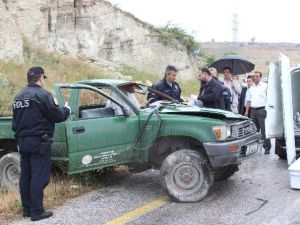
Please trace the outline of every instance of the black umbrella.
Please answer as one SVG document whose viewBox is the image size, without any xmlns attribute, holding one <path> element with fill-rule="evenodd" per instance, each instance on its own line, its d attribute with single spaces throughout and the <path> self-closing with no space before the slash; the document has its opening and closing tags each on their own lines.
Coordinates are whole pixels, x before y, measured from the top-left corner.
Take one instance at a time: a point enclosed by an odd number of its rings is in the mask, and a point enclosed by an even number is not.
<svg viewBox="0 0 300 225">
<path fill-rule="evenodd" d="M 217 68 L 215 69 L 219 72 L 217 73 L 223 73 L 223 69 L 226 67 L 230 67 L 232 71 L 232 75 L 244 74 L 250 72 L 254 69 L 255 65 L 249 61 L 242 57 L 238 55 L 226 55 L 215 61 L 211 66 L 212 67 Z"/>
</svg>

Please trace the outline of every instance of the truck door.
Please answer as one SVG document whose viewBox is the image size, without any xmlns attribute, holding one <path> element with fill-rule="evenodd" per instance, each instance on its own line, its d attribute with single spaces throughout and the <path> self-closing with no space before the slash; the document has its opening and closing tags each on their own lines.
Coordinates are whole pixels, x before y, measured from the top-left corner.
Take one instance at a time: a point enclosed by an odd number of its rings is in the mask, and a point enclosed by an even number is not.
<svg viewBox="0 0 300 225">
<path fill-rule="evenodd" d="M 111 166 L 132 161 L 133 153 L 132 149 L 139 130 L 138 117 L 125 103 L 115 99 L 116 95 L 110 87 L 100 89 L 90 86 L 80 84 L 67 87 L 72 89 L 71 100 L 72 114 L 69 120 L 65 122 L 66 126 L 66 131 L 69 160 L 69 164 L 68 173 L 74 173 Z"/>
</svg>

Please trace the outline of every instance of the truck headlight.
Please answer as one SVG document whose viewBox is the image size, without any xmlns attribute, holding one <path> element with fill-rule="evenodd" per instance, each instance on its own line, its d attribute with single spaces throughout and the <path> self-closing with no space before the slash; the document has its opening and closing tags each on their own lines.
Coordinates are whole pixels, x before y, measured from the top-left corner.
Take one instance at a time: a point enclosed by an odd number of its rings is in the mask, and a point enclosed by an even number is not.
<svg viewBox="0 0 300 225">
<path fill-rule="evenodd" d="M 218 141 L 219 140 L 224 140 L 231 136 L 231 127 L 229 126 L 223 125 L 221 126 L 213 126 L 213 128 L 212 128 L 215 135 Z"/>
</svg>

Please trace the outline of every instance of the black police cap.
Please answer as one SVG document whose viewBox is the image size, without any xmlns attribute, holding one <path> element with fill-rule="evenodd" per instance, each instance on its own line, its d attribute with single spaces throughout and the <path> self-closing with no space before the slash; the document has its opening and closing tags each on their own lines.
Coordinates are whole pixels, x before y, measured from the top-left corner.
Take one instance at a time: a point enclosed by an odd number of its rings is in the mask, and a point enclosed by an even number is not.
<svg viewBox="0 0 300 225">
<path fill-rule="evenodd" d="M 38 67 L 38 66 L 36 67 L 32 67 L 28 70 L 27 75 L 28 76 L 41 75 L 43 74 L 45 78 L 47 78 L 44 73 L 44 69 L 42 67 Z"/>
</svg>

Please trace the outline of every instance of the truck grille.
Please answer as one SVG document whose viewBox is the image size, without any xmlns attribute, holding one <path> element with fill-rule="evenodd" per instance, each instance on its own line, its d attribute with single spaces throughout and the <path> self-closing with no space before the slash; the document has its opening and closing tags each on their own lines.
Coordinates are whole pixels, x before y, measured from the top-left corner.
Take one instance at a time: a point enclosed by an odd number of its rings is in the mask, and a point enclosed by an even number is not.
<svg viewBox="0 0 300 225">
<path fill-rule="evenodd" d="M 252 122 L 249 122 L 239 125 L 238 130 L 238 138 L 240 138 L 256 132 L 257 130 L 255 124 Z"/>
</svg>

